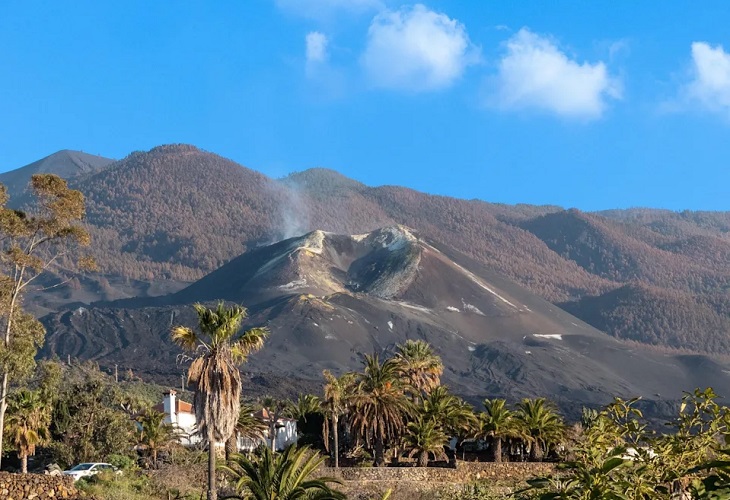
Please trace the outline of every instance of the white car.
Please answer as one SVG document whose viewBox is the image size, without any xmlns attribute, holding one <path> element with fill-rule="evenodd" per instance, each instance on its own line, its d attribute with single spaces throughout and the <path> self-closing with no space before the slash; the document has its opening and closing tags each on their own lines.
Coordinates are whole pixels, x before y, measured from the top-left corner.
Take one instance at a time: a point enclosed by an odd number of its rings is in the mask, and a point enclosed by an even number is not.
<svg viewBox="0 0 730 500">
<path fill-rule="evenodd" d="M 81 463 L 68 470 L 62 472 L 64 475 L 68 475 L 73 477 L 75 481 L 83 477 L 89 477 L 102 472 L 113 472 L 116 474 L 121 474 L 121 471 L 112 465 L 107 463 Z"/>
</svg>

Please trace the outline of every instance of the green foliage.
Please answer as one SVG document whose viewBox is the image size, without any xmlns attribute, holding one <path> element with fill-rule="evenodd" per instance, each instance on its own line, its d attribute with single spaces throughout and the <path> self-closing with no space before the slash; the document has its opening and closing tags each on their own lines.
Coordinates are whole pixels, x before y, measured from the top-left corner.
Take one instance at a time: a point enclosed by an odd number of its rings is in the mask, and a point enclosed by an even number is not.
<svg viewBox="0 0 730 500">
<path fill-rule="evenodd" d="M 49 437 L 48 427 L 49 423 L 49 411 L 39 392 L 23 389 L 11 395 L 8 408 L 9 411 L 5 431 L 11 444 L 17 451 L 22 460 L 22 472 L 27 472 L 27 457 L 34 454 L 37 446 L 43 444 Z"/>
<path fill-rule="evenodd" d="M 313 453 L 306 447 L 297 448 L 294 444 L 276 456 L 266 447 L 261 448 L 258 455 L 251 458 L 237 454 L 228 465 L 220 468 L 229 474 L 234 482 L 238 495 L 248 495 L 254 500 L 345 500 L 345 495 L 331 488 L 329 484 L 340 484 L 336 479 L 324 477 L 315 478 L 315 472 L 325 459 L 318 454 Z"/>
<path fill-rule="evenodd" d="M 530 457 L 531 461 L 541 460 L 546 453 L 563 438 L 565 429 L 562 419 L 553 405 L 544 398 L 529 399 L 525 398 L 517 406 L 517 411 L 514 418 L 520 429 L 521 436 L 530 444 Z"/>
<path fill-rule="evenodd" d="M 106 457 L 106 462 L 114 466 L 123 471 L 130 470 L 136 468 L 136 461 L 132 457 L 128 455 L 116 454 L 111 454 Z"/>
<path fill-rule="evenodd" d="M 716 402 L 717 397 L 711 388 L 684 395 L 678 418 L 668 424 L 674 432 L 658 434 L 651 432 L 642 418 L 642 413 L 635 406 L 636 400 L 625 401 L 618 398 L 601 412 L 580 438 L 575 451 L 577 460 L 564 464 L 564 472 L 557 476 L 530 480 L 530 488 L 520 493 L 521 498 L 560 499 L 587 499 L 592 498 L 625 499 L 726 498 L 730 488 L 730 463 L 716 457 L 728 456 L 722 443 L 729 432 L 730 411 Z"/>
<path fill-rule="evenodd" d="M 429 456 L 433 456 L 437 459 L 445 459 L 444 446 L 448 443 L 449 439 L 442 427 L 434 418 L 424 417 L 419 415 L 414 421 L 408 422 L 405 433 L 403 437 L 403 444 L 408 452 L 409 457 L 417 456 L 417 463 L 419 467 L 427 467 Z"/>
<path fill-rule="evenodd" d="M 164 422 L 165 414 L 148 408 L 145 412 L 137 416 L 136 420 L 138 424 L 136 434 L 137 448 L 146 451 L 152 467 L 158 467 L 158 453 L 163 450 L 167 450 L 178 444 L 179 432 L 172 424 Z"/>
</svg>

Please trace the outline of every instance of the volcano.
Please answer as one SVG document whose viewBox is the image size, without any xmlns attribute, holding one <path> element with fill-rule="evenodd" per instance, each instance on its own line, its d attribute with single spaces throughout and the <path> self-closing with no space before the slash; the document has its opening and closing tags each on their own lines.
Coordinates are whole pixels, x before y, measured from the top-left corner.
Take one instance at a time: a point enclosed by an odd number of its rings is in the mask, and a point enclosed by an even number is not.
<svg viewBox="0 0 730 500">
<path fill-rule="evenodd" d="M 446 365 L 442 380 L 454 391 L 476 402 L 485 397 L 550 397 L 572 414 L 583 405 L 605 404 L 615 396 L 638 396 L 655 403 L 680 397 L 681 391 L 711 385 L 721 394 L 730 394 L 730 369 L 722 360 L 700 355 L 683 355 L 620 342 L 449 247 L 419 236 L 414 230 L 401 226 L 394 226 L 359 235 L 341 235 L 318 231 L 248 251 L 179 292 L 161 297 L 118 301 L 62 311 L 44 318 L 49 333 L 44 353 L 75 356 L 160 377 L 177 376 L 181 370 L 179 350 L 168 341 L 172 324 L 196 324 L 190 303 L 224 301 L 246 305 L 250 313 L 246 326 L 265 325 L 272 331 L 263 350 L 250 358 L 245 370 L 275 376 L 278 384 L 319 380 L 323 369 L 340 372 L 359 368 L 363 354 L 390 352 L 407 339 L 422 339 L 430 343 Z"/>
</svg>

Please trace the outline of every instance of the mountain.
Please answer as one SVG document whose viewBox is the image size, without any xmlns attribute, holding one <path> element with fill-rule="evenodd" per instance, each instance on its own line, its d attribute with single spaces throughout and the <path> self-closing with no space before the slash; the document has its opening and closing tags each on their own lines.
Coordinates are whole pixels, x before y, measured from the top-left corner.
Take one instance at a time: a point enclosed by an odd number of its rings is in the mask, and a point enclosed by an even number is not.
<svg viewBox="0 0 730 500">
<path fill-rule="evenodd" d="M 487 395 L 515 398 L 548 395 L 573 414 L 584 404 L 606 404 L 614 395 L 641 396 L 655 402 L 712 381 L 719 393 L 730 393 L 729 367 L 707 356 L 668 354 L 619 342 L 455 250 L 424 237 L 404 226 L 393 226 L 358 235 L 342 235 L 319 231 L 250 250 L 177 293 L 155 298 L 123 300 L 54 314 L 44 318 L 49 333 L 44 353 L 92 359 L 107 367 L 116 364 L 160 377 L 175 377 L 182 369 L 178 349 L 169 343 L 169 328 L 176 323 L 195 324 L 192 302 L 214 303 L 217 299 L 249 305 L 250 325 L 267 325 L 272 333 L 263 350 L 250 358 L 246 369 L 294 380 L 318 380 L 323 368 L 339 372 L 358 368 L 363 353 L 390 351 L 408 338 L 427 340 L 445 361 L 444 383 L 476 402 Z"/>
<path fill-rule="evenodd" d="M 101 171 L 115 161 L 114 160 L 78 151 L 62 150 L 42 159 L 20 168 L 6 172 L 0 174 L 0 182 L 8 188 L 9 193 L 13 194 L 16 199 L 25 191 L 33 174 L 42 173 L 52 173 L 66 179 L 71 179 L 79 176 Z"/>
<path fill-rule="evenodd" d="M 88 223 L 93 235 L 95 257 L 103 275 L 72 279 L 73 275 L 58 276 L 55 287 L 29 296 L 29 306 L 37 315 L 96 301 L 171 293 L 215 270 L 246 251 L 319 228 L 339 234 L 363 234 L 380 227 L 401 224 L 412 228 L 431 241 L 442 243 L 547 300 L 555 303 L 613 336 L 694 351 L 729 353 L 727 319 L 730 315 L 730 213 L 630 209 L 590 213 L 553 206 L 508 205 L 430 195 L 399 186 L 370 187 L 326 168 L 311 169 L 275 180 L 219 156 L 188 145 L 169 145 L 134 153 L 102 170 L 71 178 L 71 184 L 85 193 L 88 203 Z"/>
</svg>

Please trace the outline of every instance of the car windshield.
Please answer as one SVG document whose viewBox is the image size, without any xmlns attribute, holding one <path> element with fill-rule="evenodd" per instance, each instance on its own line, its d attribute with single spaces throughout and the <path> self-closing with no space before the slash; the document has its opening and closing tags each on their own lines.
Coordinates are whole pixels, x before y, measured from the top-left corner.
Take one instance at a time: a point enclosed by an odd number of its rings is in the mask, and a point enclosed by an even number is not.
<svg viewBox="0 0 730 500">
<path fill-rule="evenodd" d="M 71 469 L 69 470 L 76 471 L 83 471 L 91 469 L 94 464 L 92 463 L 81 463 L 83 464 L 79 464 Z"/>
</svg>

